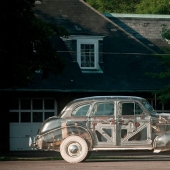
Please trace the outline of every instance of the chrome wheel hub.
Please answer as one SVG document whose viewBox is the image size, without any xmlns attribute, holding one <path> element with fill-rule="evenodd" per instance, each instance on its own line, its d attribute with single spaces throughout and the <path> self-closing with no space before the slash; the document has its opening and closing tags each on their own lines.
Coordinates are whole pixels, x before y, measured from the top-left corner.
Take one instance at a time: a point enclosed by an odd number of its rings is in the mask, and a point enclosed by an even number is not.
<svg viewBox="0 0 170 170">
<path fill-rule="evenodd" d="M 76 157 L 80 155 L 82 150 L 81 145 L 79 143 L 75 142 L 73 143 L 69 143 L 67 146 L 67 151 L 68 155 L 72 157 Z"/>
</svg>

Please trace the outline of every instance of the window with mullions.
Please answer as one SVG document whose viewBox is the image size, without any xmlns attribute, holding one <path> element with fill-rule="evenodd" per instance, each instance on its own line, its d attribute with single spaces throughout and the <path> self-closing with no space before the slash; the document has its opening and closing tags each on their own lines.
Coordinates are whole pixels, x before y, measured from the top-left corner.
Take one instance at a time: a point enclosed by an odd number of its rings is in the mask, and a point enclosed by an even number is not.
<svg viewBox="0 0 170 170">
<path fill-rule="evenodd" d="M 94 53 L 95 55 L 94 51 L 95 53 L 94 48 L 94 44 L 81 44 L 81 67 L 90 68 L 95 67 L 95 57 Z"/>
<path fill-rule="evenodd" d="M 33 123 L 42 122 L 49 117 L 56 115 L 56 104 L 54 99 L 11 99 L 10 104 L 10 115 L 9 120 L 10 118 L 10 123 Z"/>
<path fill-rule="evenodd" d="M 84 39 L 80 39 L 82 40 L 77 40 L 77 60 L 79 65 L 82 70 L 94 70 L 92 71 L 96 70 L 99 70 L 99 63 L 98 65 L 99 57 L 99 53 L 98 40 L 92 40 Z"/>
<path fill-rule="evenodd" d="M 62 39 L 65 43 L 66 46 L 69 51 L 72 58 L 74 62 L 78 62 L 78 64 L 83 74 L 84 73 L 103 73 L 99 63 L 103 63 L 103 40 L 104 36 L 96 36 L 78 35 L 71 35 L 67 37 L 62 37 Z"/>
</svg>

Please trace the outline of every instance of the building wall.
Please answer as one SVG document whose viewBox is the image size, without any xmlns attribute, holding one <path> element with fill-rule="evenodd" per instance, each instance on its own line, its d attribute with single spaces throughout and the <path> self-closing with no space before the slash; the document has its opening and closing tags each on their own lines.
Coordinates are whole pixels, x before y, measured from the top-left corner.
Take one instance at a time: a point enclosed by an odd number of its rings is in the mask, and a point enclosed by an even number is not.
<svg viewBox="0 0 170 170">
<path fill-rule="evenodd" d="M 164 25 L 166 25 L 169 29 L 170 27 L 170 15 L 156 15 L 138 14 L 116 14 L 112 13 L 114 14 L 103 14 L 115 23 L 122 28 L 127 32 L 134 36 L 135 38 L 139 39 L 148 40 L 148 46 L 149 46 L 153 47 L 153 43 L 154 44 L 160 47 L 164 47 L 169 45 L 167 41 L 166 43 L 166 40 L 162 38 L 161 33 L 163 24 Z M 150 40 L 150 44 L 149 42 Z"/>
<path fill-rule="evenodd" d="M 1 92 L 0 93 L 0 152 L 3 152 L 8 150 L 9 148 L 9 106 L 8 108 L 9 104 L 9 96 L 10 98 L 9 94 L 8 94 Z"/>
</svg>

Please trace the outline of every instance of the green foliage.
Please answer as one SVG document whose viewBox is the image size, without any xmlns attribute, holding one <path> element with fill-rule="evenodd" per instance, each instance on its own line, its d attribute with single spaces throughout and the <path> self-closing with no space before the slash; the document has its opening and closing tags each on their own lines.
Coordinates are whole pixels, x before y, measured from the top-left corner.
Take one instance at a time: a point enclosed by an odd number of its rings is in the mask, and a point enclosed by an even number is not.
<svg viewBox="0 0 170 170">
<path fill-rule="evenodd" d="M 114 13 L 125 13 L 144 14 L 170 14 L 170 0 L 86 0 L 86 2 L 96 9 L 101 12 Z"/>
<path fill-rule="evenodd" d="M 169 100 L 170 102 L 170 84 L 168 85 L 164 88 L 158 91 L 157 91 L 156 95 L 157 93 L 158 98 L 159 100 L 160 98 L 161 102 L 166 104 Z"/>
<path fill-rule="evenodd" d="M 143 14 L 170 14 L 170 0 L 141 0 L 140 4 L 137 6 L 136 13 Z"/>
<path fill-rule="evenodd" d="M 0 85 L 3 89 L 4 88 L 16 86 L 23 86 L 34 80 L 34 75 L 36 70 L 41 70 L 45 78 L 49 72 L 57 74 L 63 69 L 64 65 L 63 61 L 59 57 L 56 51 L 51 43 L 49 38 L 59 33 L 59 30 L 53 25 L 44 22 L 40 20 L 35 17 L 33 9 L 34 5 L 34 0 L 14 0 L 10 1 L 4 0 L 0 0 L 1 12 L 1 30 L 0 53 L 0 78 L 1 76 Z"/>
<path fill-rule="evenodd" d="M 161 33 L 162 37 L 168 40 L 170 40 L 170 29 L 166 26 L 168 25 L 162 25 L 162 29 Z"/>
<path fill-rule="evenodd" d="M 96 9 L 101 12 L 116 13 L 134 13 L 136 6 L 140 1 L 141 0 L 127 0 L 129 1 L 125 0 L 86 0 L 86 2 L 90 4 L 90 5 Z"/>
<path fill-rule="evenodd" d="M 165 49 L 164 48 L 165 54 L 165 55 L 156 56 L 159 57 L 161 59 L 162 63 L 165 67 L 166 68 L 164 72 L 161 72 L 157 74 L 153 73 L 150 74 L 151 76 L 156 77 L 163 79 L 170 80 L 170 47 Z M 165 102 L 170 101 L 170 84 L 167 85 L 167 86 L 162 89 L 157 91 L 157 95 L 160 100 L 164 103 L 167 103 Z M 168 41 L 170 41 L 170 29 L 165 25 L 162 26 L 162 32 L 161 30 L 162 37 Z"/>
</svg>

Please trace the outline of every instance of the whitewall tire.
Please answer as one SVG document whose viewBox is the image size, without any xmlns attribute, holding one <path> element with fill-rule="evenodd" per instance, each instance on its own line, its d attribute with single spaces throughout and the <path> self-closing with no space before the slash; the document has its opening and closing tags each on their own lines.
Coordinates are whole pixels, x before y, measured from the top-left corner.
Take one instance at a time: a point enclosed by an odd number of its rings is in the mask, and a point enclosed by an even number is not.
<svg viewBox="0 0 170 170">
<path fill-rule="evenodd" d="M 60 153 L 63 159 L 68 162 L 71 163 L 78 163 L 84 160 L 86 157 L 88 153 L 88 148 L 87 144 L 85 140 L 78 136 L 70 136 L 68 137 L 61 143 L 60 148 Z"/>
</svg>

